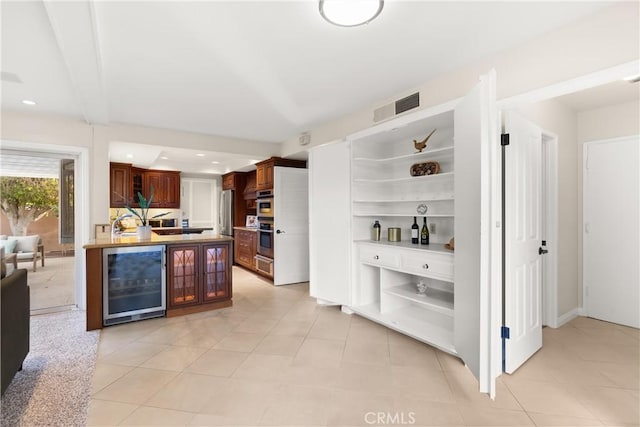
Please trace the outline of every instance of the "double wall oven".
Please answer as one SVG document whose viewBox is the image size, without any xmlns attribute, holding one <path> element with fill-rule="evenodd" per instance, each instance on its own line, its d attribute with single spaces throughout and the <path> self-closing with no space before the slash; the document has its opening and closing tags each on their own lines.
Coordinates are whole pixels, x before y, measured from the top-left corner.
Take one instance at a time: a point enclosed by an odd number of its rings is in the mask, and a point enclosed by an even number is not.
<svg viewBox="0 0 640 427">
<path fill-rule="evenodd" d="M 273 190 L 263 190 L 257 192 L 257 207 L 258 231 L 257 229 L 258 237 L 257 254 L 255 259 L 256 265 L 256 269 L 260 272 L 273 277 L 274 240 L 274 205 Z"/>
</svg>

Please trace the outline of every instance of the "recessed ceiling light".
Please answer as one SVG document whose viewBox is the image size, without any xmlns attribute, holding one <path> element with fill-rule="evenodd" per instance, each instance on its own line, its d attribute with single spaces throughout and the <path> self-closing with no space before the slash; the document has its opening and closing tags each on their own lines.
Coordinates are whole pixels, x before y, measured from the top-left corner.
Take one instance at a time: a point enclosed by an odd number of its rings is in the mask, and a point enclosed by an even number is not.
<svg viewBox="0 0 640 427">
<path fill-rule="evenodd" d="M 133 154 L 127 154 L 126 157 L 129 158 L 133 158 Z"/>
<path fill-rule="evenodd" d="M 38 104 L 35 101 L 26 99 L 24 100 L 22 100 L 22 102 L 23 104 L 32 106 Z"/>
<path fill-rule="evenodd" d="M 160 158 L 164 160 L 167 160 L 169 158 L 166 156 L 161 156 Z"/>
<path fill-rule="evenodd" d="M 199 153 L 195 155 L 199 157 L 204 157 L 205 155 L 206 154 Z"/>
<path fill-rule="evenodd" d="M 210 163 L 214 164 L 218 164 L 221 162 L 217 161 L 213 161 Z"/>
</svg>

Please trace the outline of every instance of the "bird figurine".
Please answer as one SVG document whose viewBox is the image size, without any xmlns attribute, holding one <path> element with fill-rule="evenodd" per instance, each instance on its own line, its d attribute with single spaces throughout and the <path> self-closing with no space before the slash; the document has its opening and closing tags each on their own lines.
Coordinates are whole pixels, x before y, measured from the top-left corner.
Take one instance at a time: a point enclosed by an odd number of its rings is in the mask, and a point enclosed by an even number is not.
<svg viewBox="0 0 640 427">
<path fill-rule="evenodd" d="M 421 153 L 424 148 L 425 148 L 430 137 L 435 133 L 436 129 L 433 129 L 426 137 L 423 141 L 421 141 L 413 140 L 414 146 L 418 151 L 415 152 L 417 153 Z"/>
</svg>

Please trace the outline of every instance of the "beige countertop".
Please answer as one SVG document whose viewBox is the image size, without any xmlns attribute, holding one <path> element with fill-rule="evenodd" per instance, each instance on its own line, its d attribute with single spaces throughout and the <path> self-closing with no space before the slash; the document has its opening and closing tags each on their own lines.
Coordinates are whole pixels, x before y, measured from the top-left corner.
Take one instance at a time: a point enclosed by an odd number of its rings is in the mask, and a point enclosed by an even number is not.
<svg viewBox="0 0 640 427">
<path fill-rule="evenodd" d="M 250 231 L 257 232 L 258 228 L 256 227 L 245 227 L 239 226 L 237 227 L 233 227 L 234 229 L 239 230 Z"/>
<path fill-rule="evenodd" d="M 136 246 L 144 246 L 160 244 L 170 245 L 168 244 L 223 242 L 233 241 L 232 237 L 213 234 L 192 234 L 170 235 L 159 235 L 153 232 L 150 240 L 140 240 L 135 236 L 118 236 L 94 240 L 91 240 L 82 247 L 89 249 L 113 247 Z"/>
</svg>

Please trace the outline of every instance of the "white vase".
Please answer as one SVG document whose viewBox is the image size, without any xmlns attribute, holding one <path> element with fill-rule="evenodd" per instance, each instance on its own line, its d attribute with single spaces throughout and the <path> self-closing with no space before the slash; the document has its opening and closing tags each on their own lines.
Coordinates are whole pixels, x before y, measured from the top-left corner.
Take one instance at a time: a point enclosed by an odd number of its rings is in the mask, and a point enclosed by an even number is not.
<svg viewBox="0 0 640 427">
<path fill-rule="evenodd" d="M 136 234 L 138 239 L 141 240 L 147 240 L 151 239 L 152 227 L 148 225 L 146 226 L 138 226 L 136 230 Z"/>
</svg>

